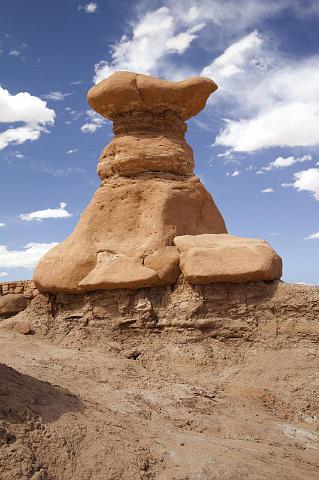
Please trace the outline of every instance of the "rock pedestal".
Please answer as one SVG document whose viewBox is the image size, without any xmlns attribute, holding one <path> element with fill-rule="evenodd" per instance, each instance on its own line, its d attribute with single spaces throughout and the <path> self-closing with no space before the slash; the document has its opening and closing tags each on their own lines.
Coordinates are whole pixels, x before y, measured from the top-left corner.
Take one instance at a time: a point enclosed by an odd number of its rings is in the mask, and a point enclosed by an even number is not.
<svg viewBox="0 0 319 480">
<path fill-rule="evenodd" d="M 193 173 L 194 162 L 192 148 L 185 142 L 186 120 L 197 114 L 205 106 L 208 96 L 218 88 L 213 81 L 205 78 L 197 77 L 180 82 L 169 82 L 146 76 L 127 72 L 117 72 L 91 89 L 88 94 L 88 100 L 93 109 L 113 122 L 114 137 L 101 154 L 98 166 L 98 173 L 102 182 L 73 232 L 66 240 L 47 253 L 39 262 L 34 277 L 34 282 L 41 291 L 78 293 L 91 290 L 121 288 L 137 288 L 171 284 L 175 283 L 180 272 L 179 261 L 180 255 L 173 242 L 176 236 L 227 233 L 224 221 L 211 196 Z"/>
</svg>

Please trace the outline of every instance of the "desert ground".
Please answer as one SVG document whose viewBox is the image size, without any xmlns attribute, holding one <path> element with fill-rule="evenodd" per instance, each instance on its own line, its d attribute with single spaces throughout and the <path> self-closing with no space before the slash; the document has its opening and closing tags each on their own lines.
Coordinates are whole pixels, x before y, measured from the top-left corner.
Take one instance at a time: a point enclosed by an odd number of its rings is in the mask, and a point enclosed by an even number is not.
<svg viewBox="0 0 319 480">
<path fill-rule="evenodd" d="M 184 326 L 178 325 L 158 328 L 129 321 L 127 316 L 119 322 L 84 315 L 80 319 L 72 301 L 67 315 L 55 304 L 54 313 L 45 314 L 48 302 L 52 305 L 52 300 L 39 295 L 27 310 L 19 314 L 31 320 L 33 333 L 25 336 L 13 330 L 0 329 L 0 480 L 103 480 L 107 479 L 210 480 L 268 479 L 313 480 L 319 477 L 319 446 L 318 421 L 319 415 L 318 348 L 318 288 L 287 286 L 270 301 L 277 320 L 274 325 L 267 302 L 261 302 L 255 313 L 255 324 L 248 309 L 244 314 L 238 306 L 230 305 L 223 328 L 221 323 Z M 245 316 L 250 326 L 250 334 L 238 321 Z M 303 311 L 299 302 L 307 297 Z M 284 295 L 294 298 L 288 305 Z"/>
</svg>

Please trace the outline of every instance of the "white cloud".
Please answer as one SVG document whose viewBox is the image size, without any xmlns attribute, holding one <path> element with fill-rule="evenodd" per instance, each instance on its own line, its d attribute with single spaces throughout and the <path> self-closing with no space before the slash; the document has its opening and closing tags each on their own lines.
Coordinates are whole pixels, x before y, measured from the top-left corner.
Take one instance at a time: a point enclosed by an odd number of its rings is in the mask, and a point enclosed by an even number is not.
<svg viewBox="0 0 319 480">
<path fill-rule="evenodd" d="M 0 221 L 0 228 L 5 226 L 6 224 L 5 223 L 1 223 Z"/>
<path fill-rule="evenodd" d="M 72 93 L 64 93 L 61 91 L 52 91 L 45 95 L 43 95 L 43 98 L 54 101 L 62 101 L 68 96 L 72 95 Z"/>
<path fill-rule="evenodd" d="M 303 239 L 306 240 L 319 239 L 319 232 L 318 232 L 311 234 L 308 236 Z"/>
<path fill-rule="evenodd" d="M 200 31 L 205 25 L 203 22 L 189 29 L 184 32 L 182 32 L 175 36 L 170 38 L 166 42 L 166 46 L 167 52 L 172 53 L 182 54 L 188 49 L 191 44 L 197 37 L 196 33 Z"/>
<path fill-rule="evenodd" d="M 294 183 L 285 183 L 287 182 L 283 183 L 280 185 L 284 188 L 287 188 L 295 186 L 294 185 Z"/>
<path fill-rule="evenodd" d="M 21 144 L 28 140 L 34 141 L 38 139 L 41 133 L 46 131 L 46 126 L 54 124 L 55 116 L 55 112 L 47 107 L 45 102 L 39 98 L 31 95 L 26 92 L 21 92 L 15 95 L 11 95 L 8 91 L 0 87 L 0 123 L 9 123 L 22 122 L 25 124 L 16 128 L 11 127 L 0 133 L 0 151 L 10 144 Z"/>
<path fill-rule="evenodd" d="M 7 272 L 1 271 L 0 273 L 0 277 L 4 277 L 7 276 Z"/>
<path fill-rule="evenodd" d="M 235 171 L 231 173 L 227 172 L 226 175 L 227 176 L 235 177 L 240 175 L 241 172 L 237 170 L 235 170 Z"/>
<path fill-rule="evenodd" d="M 228 110 L 231 118 L 225 119 L 225 124 L 215 139 L 215 145 L 222 145 L 238 152 L 242 151 L 250 152 L 263 148 L 275 146 L 284 146 L 289 147 L 315 145 L 319 143 L 319 55 L 314 56 L 303 59 L 293 60 L 286 57 L 270 43 L 269 39 L 255 31 L 233 43 L 216 59 L 202 70 L 201 74 L 208 76 L 220 83 L 220 88 L 214 97 L 214 110 L 222 113 Z"/>
<path fill-rule="evenodd" d="M 85 4 L 82 8 L 84 9 L 85 13 L 95 13 L 97 11 L 97 7 L 98 7 L 97 3 L 91 2 L 87 4 Z"/>
<path fill-rule="evenodd" d="M 220 48 L 222 42 L 239 35 L 251 28 L 255 28 L 264 20 L 279 11 L 292 6 L 292 0 L 267 0 L 267 3 L 263 0 L 195 0 L 183 0 L 183 2 L 176 2 L 176 0 L 170 0 L 165 3 L 170 9 L 174 17 L 179 19 L 185 23 L 192 21 L 205 21 L 210 26 L 207 30 L 207 40 L 214 39 L 214 46 Z"/>
<path fill-rule="evenodd" d="M 261 193 L 273 193 L 274 191 L 274 189 L 272 188 L 267 188 L 263 190 L 262 189 Z"/>
<path fill-rule="evenodd" d="M 201 73 L 202 76 L 212 77 L 218 83 L 224 79 L 229 78 L 241 72 L 246 69 L 248 64 L 254 61 L 255 55 L 262 43 L 262 39 L 258 33 L 259 32 L 254 31 L 228 47 L 223 54 L 218 57 L 209 65 L 204 68 Z"/>
<path fill-rule="evenodd" d="M 94 81 L 97 83 L 108 76 L 116 70 L 126 70 L 145 74 L 162 75 L 173 77 L 179 76 L 183 76 L 183 68 L 180 67 L 180 72 L 168 62 L 171 54 L 182 54 L 187 50 L 198 35 L 197 34 L 204 26 L 203 22 L 193 24 L 196 17 L 189 16 L 187 25 L 183 24 L 178 15 L 173 15 L 168 7 L 164 6 L 155 11 L 146 13 L 143 17 L 134 24 L 131 35 L 124 35 L 116 44 L 111 47 L 111 61 L 108 62 L 104 60 L 95 65 L 95 74 Z"/>
<path fill-rule="evenodd" d="M 319 201 L 319 168 L 312 168 L 305 170 L 301 171 L 294 174 L 295 181 L 291 184 L 282 184 L 282 186 L 291 186 L 299 191 L 308 191 L 312 193 L 315 199 Z"/>
<path fill-rule="evenodd" d="M 106 123 L 104 118 L 95 112 L 87 109 L 86 114 L 89 120 L 90 121 L 81 126 L 81 131 L 84 133 L 92 133 L 96 132 L 96 130 L 100 128 Z"/>
<path fill-rule="evenodd" d="M 19 56 L 20 54 L 21 53 L 17 50 L 11 50 L 10 52 L 9 50 L 9 55 L 12 56 Z"/>
<path fill-rule="evenodd" d="M 279 157 L 264 167 L 262 167 L 262 170 L 269 171 L 284 168 L 289 167 L 297 163 L 301 163 L 312 160 L 312 156 L 310 155 L 305 155 L 301 157 L 294 157 L 292 156 L 284 158 L 285 157 Z"/>
<path fill-rule="evenodd" d="M 319 104 L 308 104 L 300 102 L 292 102 L 291 104 L 275 106 L 268 111 L 262 112 L 254 118 L 247 120 L 227 121 L 226 126 L 216 138 L 216 144 L 231 147 L 236 151 L 242 151 L 251 152 L 263 148 L 278 146 L 286 147 L 303 146 L 311 146 L 319 143 Z"/>
<path fill-rule="evenodd" d="M 44 254 L 52 248 L 58 244 L 55 241 L 50 243 L 29 243 L 25 246 L 23 250 L 10 250 L 4 245 L 0 245 L 0 268 L 33 268 Z"/>
<path fill-rule="evenodd" d="M 194 6 L 194 0 L 185 0 L 178 2 L 174 0 L 163 0 L 161 9 L 151 10 L 152 4 L 160 2 L 148 2 L 144 1 L 138 3 L 137 10 L 140 16 L 129 24 L 129 28 L 118 42 L 114 43 L 110 49 L 110 59 L 101 61 L 95 65 L 95 76 L 94 81 L 97 83 L 117 70 L 126 70 L 158 76 L 173 80 L 179 80 L 199 73 L 185 61 L 179 60 L 175 63 L 173 55 L 180 55 L 187 51 L 200 34 L 199 40 L 205 46 L 205 50 L 220 50 L 229 45 L 250 30 L 256 29 L 267 18 L 282 10 L 288 9 L 299 17 L 312 14 L 309 8 L 296 9 L 294 0 L 233 0 L 197 0 Z M 247 71 L 245 63 L 247 50 L 260 46 L 262 41 L 257 32 L 253 32 L 247 39 L 243 40 L 237 48 L 231 48 L 227 53 L 227 58 L 219 58 L 219 72 L 224 78 L 242 70 Z M 253 66 L 259 69 L 265 68 L 268 63 L 264 57 L 252 55 L 251 61 Z M 240 53 L 237 60 L 236 52 Z M 216 78 L 215 68 L 213 73 Z"/>
<path fill-rule="evenodd" d="M 66 152 L 67 154 L 71 154 L 75 153 L 79 151 L 76 147 L 75 149 L 71 149 Z"/>
<path fill-rule="evenodd" d="M 34 171 L 39 171 L 57 177 L 65 177 L 69 175 L 82 175 L 85 173 L 85 169 L 73 167 L 69 167 L 58 169 L 57 169 L 44 165 L 36 167 Z"/>
<path fill-rule="evenodd" d="M 234 156 L 232 150 L 228 150 L 222 153 L 217 154 L 217 157 L 224 158 L 226 162 L 229 161 L 233 160 Z"/>
<path fill-rule="evenodd" d="M 29 222 L 35 220 L 40 222 L 44 219 L 55 218 L 68 218 L 73 216 L 72 214 L 65 209 L 67 203 L 61 202 L 58 209 L 51 209 L 41 210 L 25 214 L 21 214 L 19 215 L 22 220 Z"/>
<path fill-rule="evenodd" d="M 84 133 L 95 133 L 97 129 L 101 127 L 103 125 L 100 125 L 92 123 L 87 123 L 82 126 L 81 127 L 81 131 Z"/>
</svg>

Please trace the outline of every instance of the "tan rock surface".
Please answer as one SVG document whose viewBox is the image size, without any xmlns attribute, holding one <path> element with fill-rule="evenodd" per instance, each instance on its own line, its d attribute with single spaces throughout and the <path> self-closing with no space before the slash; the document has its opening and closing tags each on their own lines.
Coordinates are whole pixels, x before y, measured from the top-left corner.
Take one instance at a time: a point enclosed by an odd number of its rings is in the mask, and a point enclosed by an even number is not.
<svg viewBox="0 0 319 480">
<path fill-rule="evenodd" d="M 262 280 L 266 281 L 280 278 L 282 273 L 282 262 L 280 258 L 267 242 L 254 239 L 237 237 L 225 234 L 217 235 L 209 235 L 203 235 L 178 237 L 174 239 L 174 243 L 181 253 L 180 262 L 181 269 L 186 280 L 191 283 L 197 284 L 217 282 L 224 282 L 237 283 Z"/>
<path fill-rule="evenodd" d="M 16 317 L 3 320 L 0 323 L 0 329 L 2 329 L 13 330 L 21 334 L 26 335 L 30 334 L 32 330 L 30 321 L 24 318 L 19 319 L 19 318 L 18 314 Z"/>
<path fill-rule="evenodd" d="M 97 256 L 97 263 L 94 269 L 90 271 L 88 275 L 79 282 L 79 288 L 83 288 L 87 290 L 126 288 L 140 288 L 155 285 L 159 283 L 159 278 L 157 274 L 153 269 L 143 266 L 141 257 L 129 257 L 125 255 L 106 253 L 108 252 L 99 252 Z"/>
<path fill-rule="evenodd" d="M 39 262 L 34 275 L 34 282 L 41 291 L 61 291 L 70 292 L 83 291 L 87 288 L 80 283 L 95 267 L 97 260 L 97 252 L 105 252 L 143 258 L 163 247 L 172 245 L 174 237 L 188 233 L 195 234 L 206 232 L 216 233 L 225 231 L 225 224 L 212 198 L 202 185 L 197 177 L 175 178 L 147 177 L 140 179 L 114 179 L 98 189 L 90 203 L 82 215 L 78 224 L 73 232 L 66 240 L 49 251 Z M 127 272 L 123 272 L 123 279 L 127 278 Z M 153 278 L 148 285 L 154 285 Z M 145 281 L 143 274 L 141 280 Z"/>
<path fill-rule="evenodd" d="M 109 77 L 91 88 L 88 93 L 88 101 L 93 109 L 108 119 L 113 120 L 116 115 L 136 110 L 145 110 L 156 113 L 168 110 L 175 111 L 184 121 L 199 113 L 204 107 L 209 96 L 217 89 L 217 85 L 210 79 L 202 77 L 194 77 L 178 82 L 172 82 L 145 75 L 122 71 L 114 73 Z"/>
<path fill-rule="evenodd" d="M 1 296 L 0 297 L 0 316 L 8 316 L 14 314 L 16 314 L 26 308 L 26 301 L 24 295 L 21 293 L 8 293 L 8 294 Z"/>
<path fill-rule="evenodd" d="M 167 285 L 171 285 L 177 282 L 178 277 L 181 272 L 179 264 L 180 259 L 180 255 L 177 249 L 173 246 L 169 246 L 161 248 L 152 254 L 151 254 L 145 258 L 144 263 L 145 267 L 151 268 L 156 271 L 160 280 L 157 284 Z"/>
<path fill-rule="evenodd" d="M 98 173 L 101 179 L 104 180 L 115 174 L 126 176 L 130 176 L 142 173 L 146 171 L 160 172 L 164 172 L 182 175 L 192 175 L 194 166 L 193 153 L 191 148 L 182 137 L 163 136 L 147 133 L 143 134 L 139 133 L 138 136 L 128 135 L 122 135 L 113 139 L 104 149 L 100 157 L 98 167 Z"/>
</svg>

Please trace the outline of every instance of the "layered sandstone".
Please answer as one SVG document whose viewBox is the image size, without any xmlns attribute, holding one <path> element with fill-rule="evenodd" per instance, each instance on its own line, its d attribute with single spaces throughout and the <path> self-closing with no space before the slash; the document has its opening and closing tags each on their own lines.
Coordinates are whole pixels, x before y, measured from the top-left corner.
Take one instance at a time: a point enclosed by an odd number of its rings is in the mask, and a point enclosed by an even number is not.
<svg viewBox="0 0 319 480">
<path fill-rule="evenodd" d="M 190 283 L 197 284 L 222 282 L 233 283 L 240 283 L 252 281 L 268 281 L 280 278 L 282 273 L 282 261 L 279 256 L 266 241 L 249 238 L 242 238 L 225 234 L 213 235 L 215 234 L 204 234 L 195 236 L 188 235 L 174 238 L 174 243 L 181 254 L 180 259 L 180 265 L 184 278 Z"/>
<path fill-rule="evenodd" d="M 127 72 L 117 72 L 90 89 L 87 99 L 94 110 L 113 122 L 114 137 L 101 153 L 97 170 L 102 182 L 73 232 L 66 240 L 46 254 L 38 264 L 34 277 L 35 284 L 43 292 L 79 293 L 103 289 L 134 289 L 175 284 L 181 274 L 189 283 L 242 282 L 279 279 L 282 271 L 281 259 L 266 242 L 250 239 L 241 239 L 228 235 L 223 218 L 211 196 L 193 172 L 194 161 L 192 148 L 185 141 L 186 125 L 185 121 L 198 113 L 203 109 L 210 94 L 216 90 L 216 84 L 210 79 L 198 77 L 179 82 L 170 82 L 143 75 Z M 193 247 L 185 249 L 179 247 L 186 237 Z"/>
<path fill-rule="evenodd" d="M 102 182 L 73 232 L 68 238 L 45 255 L 39 263 L 34 276 L 35 284 L 43 291 L 84 292 L 89 290 L 123 288 L 138 288 L 171 284 L 175 283 L 180 273 L 178 261 L 179 253 L 172 242 L 176 236 L 227 232 L 224 221 L 211 196 L 193 173 L 194 162 L 192 149 L 186 142 L 184 136 L 187 128 L 185 120 L 198 113 L 205 105 L 207 98 L 217 87 L 213 81 L 198 77 L 179 82 L 169 82 L 142 75 L 125 72 L 118 72 L 91 89 L 88 95 L 89 102 L 95 110 L 113 122 L 114 139 L 103 149 L 98 166 L 98 173 Z"/>
<path fill-rule="evenodd" d="M 35 296 L 39 293 L 32 281 L 14 281 L 10 282 L 0 282 L 0 320 L 9 317 L 18 313 L 26 308 L 31 302 Z"/>
</svg>

